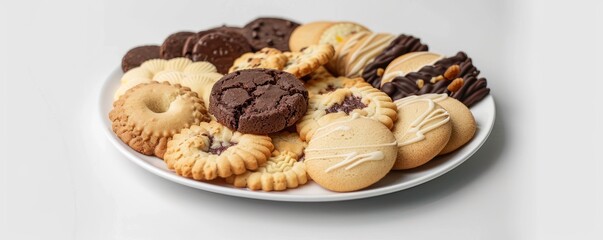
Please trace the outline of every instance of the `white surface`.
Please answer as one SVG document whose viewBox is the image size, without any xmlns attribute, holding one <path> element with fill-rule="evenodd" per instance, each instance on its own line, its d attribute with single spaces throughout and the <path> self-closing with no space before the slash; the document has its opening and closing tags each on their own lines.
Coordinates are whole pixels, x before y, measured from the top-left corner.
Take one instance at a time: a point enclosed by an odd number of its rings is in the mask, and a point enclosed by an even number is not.
<svg viewBox="0 0 603 240">
<path fill-rule="evenodd" d="M 343 193 L 328 191 L 312 181 L 302 187 L 285 191 L 275 191 L 271 192 L 253 191 L 241 188 L 236 188 L 229 184 L 211 183 L 193 180 L 179 176 L 173 171 L 168 169 L 164 162 L 158 158 L 141 154 L 132 149 L 114 134 L 111 121 L 107 117 L 112 108 L 115 91 L 119 88 L 120 80 L 123 75 L 121 68 L 117 68 L 108 75 L 100 89 L 97 107 L 101 124 L 97 126 L 104 130 L 105 134 L 114 147 L 130 160 L 144 169 L 168 180 L 184 185 L 204 190 L 233 196 L 257 199 L 298 202 L 323 202 L 348 200 L 372 197 L 390 193 L 410 188 L 431 180 L 457 167 L 477 151 L 487 139 L 492 130 L 495 120 L 495 105 L 492 95 L 487 96 L 481 101 L 472 106 L 471 110 L 477 123 L 477 130 L 473 139 L 460 149 L 432 160 L 427 164 L 409 171 L 393 171 L 378 182 L 367 188 L 359 191 Z"/>
<path fill-rule="evenodd" d="M 506 1 L 366 1 L 350 3 L 305 0 L 292 5 L 282 1 L 248 1 L 241 3 L 226 1 L 181 1 L 138 3 L 126 1 L 1 1 L 0 6 L 0 239 L 246 239 L 287 237 L 293 239 L 603 239 L 603 176 L 601 148 L 602 97 L 601 93 L 602 18 L 601 1 Z M 489 82 L 496 97 L 497 122 L 490 138 L 476 155 L 451 172 L 420 186 L 400 192 L 363 200 L 329 203 L 286 203 L 236 198 L 197 190 L 156 177 L 127 160 L 112 147 L 98 127 L 94 97 L 103 80 L 130 47 L 145 43 L 158 43 L 168 34 L 179 29 L 200 29 L 223 23 L 242 24 L 255 16 L 267 14 L 287 16 L 300 21 L 323 19 L 354 19 L 378 31 L 403 32 L 418 35 L 434 50 L 447 54 L 463 49 L 468 52 Z"/>
</svg>

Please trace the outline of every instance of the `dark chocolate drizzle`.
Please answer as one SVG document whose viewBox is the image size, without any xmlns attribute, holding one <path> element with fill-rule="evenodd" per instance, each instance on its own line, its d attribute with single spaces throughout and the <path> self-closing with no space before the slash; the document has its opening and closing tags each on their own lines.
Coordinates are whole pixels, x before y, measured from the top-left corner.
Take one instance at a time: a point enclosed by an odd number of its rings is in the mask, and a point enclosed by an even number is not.
<svg viewBox="0 0 603 240">
<path fill-rule="evenodd" d="M 432 66 L 425 66 L 416 72 L 409 73 L 404 76 L 399 76 L 393 79 L 392 82 L 386 83 L 380 88 L 394 100 L 400 99 L 412 95 L 420 95 L 430 93 L 445 93 L 454 98 L 462 102 L 467 106 L 470 107 L 474 104 L 488 95 L 490 90 L 487 86 L 487 80 L 484 78 L 477 78 L 480 72 L 473 64 L 471 59 L 463 52 L 459 52 L 454 56 L 440 60 Z M 446 79 L 433 83 L 429 82 L 432 78 L 442 75 L 449 67 L 456 64 L 460 66 L 460 72 L 457 77 L 463 78 L 463 85 L 457 92 L 450 92 L 447 88 L 453 79 Z M 416 82 L 420 79 L 424 80 L 424 85 L 420 90 Z"/>
<path fill-rule="evenodd" d="M 353 111 L 355 109 L 361 109 L 366 107 L 366 105 L 365 104 L 361 102 L 361 97 L 351 95 L 346 97 L 345 97 L 342 103 L 336 103 L 329 108 L 325 110 L 327 114 L 337 112 L 344 112 L 349 115 L 349 113 Z"/>
<path fill-rule="evenodd" d="M 394 59 L 407 53 L 421 51 L 428 51 L 428 46 L 421 43 L 420 39 L 412 36 L 408 35 L 401 34 L 395 39 L 370 63 L 364 68 L 362 76 L 366 82 L 370 83 L 374 88 L 380 88 L 382 76 L 378 76 L 377 72 L 379 68 L 385 69 L 389 63 L 391 63 Z"/>
</svg>

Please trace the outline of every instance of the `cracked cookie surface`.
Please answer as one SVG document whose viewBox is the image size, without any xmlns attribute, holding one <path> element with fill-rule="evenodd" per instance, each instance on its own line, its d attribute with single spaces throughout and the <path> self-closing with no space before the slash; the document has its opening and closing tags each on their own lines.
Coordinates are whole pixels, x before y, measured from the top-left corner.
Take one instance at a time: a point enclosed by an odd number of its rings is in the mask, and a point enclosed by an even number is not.
<svg viewBox="0 0 603 240">
<path fill-rule="evenodd" d="M 213 86 L 210 98 L 210 112 L 216 117 L 217 121 L 232 129 L 245 133 L 262 134 L 267 134 L 276 132 L 293 125 L 304 115 L 307 109 L 308 93 L 305 89 L 302 82 L 290 73 L 272 69 L 249 69 L 234 72 L 226 75 Z"/>
</svg>

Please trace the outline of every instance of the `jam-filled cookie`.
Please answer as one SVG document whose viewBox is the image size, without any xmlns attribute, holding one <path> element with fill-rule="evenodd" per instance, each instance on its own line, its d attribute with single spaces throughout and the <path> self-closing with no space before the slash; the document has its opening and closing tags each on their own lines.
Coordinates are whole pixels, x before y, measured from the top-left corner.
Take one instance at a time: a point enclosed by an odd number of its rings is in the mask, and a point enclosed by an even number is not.
<svg viewBox="0 0 603 240">
<path fill-rule="evenodd" d="M 273 149 L 273 144 L 268 136 L 245 134 L 231 130 L 220 124 L 214 121 L 202 123 L 183 130 L 180 134 L 175 135 L 167 144 L 167 151 L 164 156 L 164 160 L 170 170 L 171 168 L 179 175 L 197 180 L 211 180 L 219 177 L 224 178 L 228 177 L 234 174 L 241 174 L 249 170 L 254 170 L 266 162 Z"/>
</svg>

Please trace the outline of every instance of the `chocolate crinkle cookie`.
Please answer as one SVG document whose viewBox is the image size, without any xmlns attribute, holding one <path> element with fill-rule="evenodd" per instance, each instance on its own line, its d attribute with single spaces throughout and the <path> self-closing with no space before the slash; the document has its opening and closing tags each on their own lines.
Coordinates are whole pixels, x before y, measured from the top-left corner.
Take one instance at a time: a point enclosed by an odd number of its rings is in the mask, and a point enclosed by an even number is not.
<svg viewBox="0 0 603 240">
<path fill-rule="evenodd" d="M 473 64 L 471 59 L 463 52 L 459 52 L 454 56 L 440 60 L 433 65 L 423 67 L 419 71 L 409 73 L 404 76 L 397 77 L 391 82 L 385 83 L 380 89 L 395 100 L 414 95 L 420 95 L 428 93 L 445 93 L 454 98 L 462 102 L 469 107 L 482 99 L 489 94 L 490 90 L 487 86 L 487 79 L 478 76 L 480 72 Z"/>
<path fill-rule="evenodd" d="M 308 94 L 301 81 L 291 74 L 283 71 L 271 69 L 247 69 L 233 72 L 223 77 L 213 86 L 210 98 L 210 112 L 216 117 L 217 121 L 231 129 L 245 133 L 260 134 L 267 134 L 279 131 L 295 124 L 306 113 L 308 102 Z"/>
</svg>

